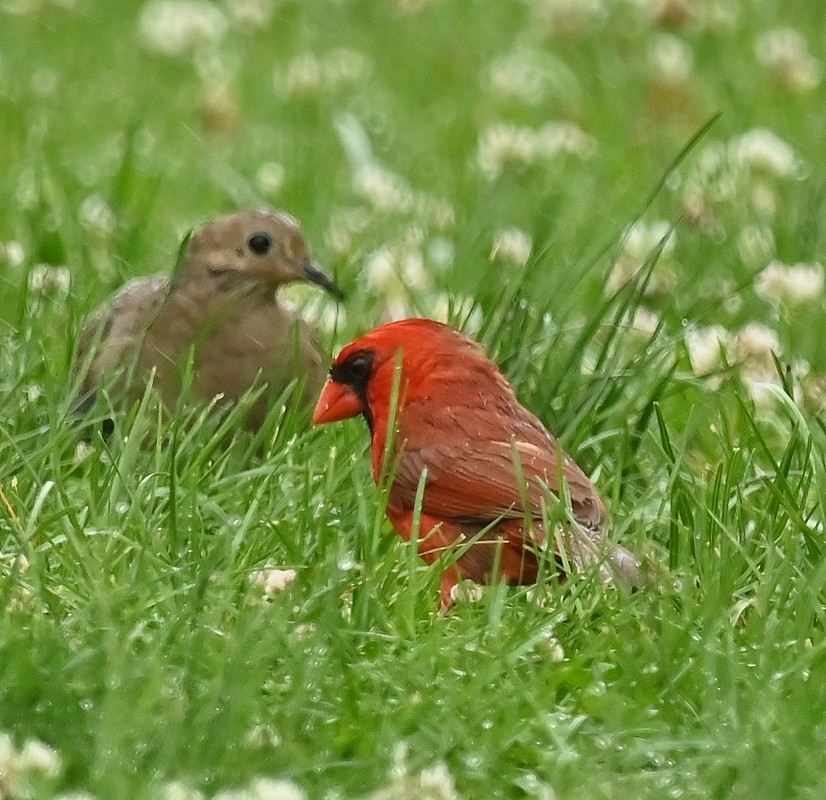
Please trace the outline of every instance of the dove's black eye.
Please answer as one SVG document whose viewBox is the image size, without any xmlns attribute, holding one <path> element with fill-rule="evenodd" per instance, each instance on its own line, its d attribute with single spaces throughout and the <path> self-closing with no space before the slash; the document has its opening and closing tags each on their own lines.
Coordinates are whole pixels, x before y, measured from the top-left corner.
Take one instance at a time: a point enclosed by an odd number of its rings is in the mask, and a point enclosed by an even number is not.
<svg viewBox="0 0 826 800">
<path fill-rule="evenodd" d="M 257 255 L 265 255 L 270 251 L 273 245 L 273 240 L 268 234 L 258 232 L 250 236 L 247 243 L 250 250 Z"/>
</svg>

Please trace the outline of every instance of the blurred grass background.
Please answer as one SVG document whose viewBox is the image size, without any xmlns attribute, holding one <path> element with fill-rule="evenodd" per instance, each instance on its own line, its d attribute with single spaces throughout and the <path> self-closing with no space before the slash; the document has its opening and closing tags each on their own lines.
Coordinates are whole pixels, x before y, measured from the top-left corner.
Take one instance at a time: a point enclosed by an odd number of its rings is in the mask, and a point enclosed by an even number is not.
<svg viewBox="0 0 826 800">
<path fill-rule="evenodd" d="M 1 0 L 0 10 L 0 592 L 0 792 L 4 796 L 328 798 L 820 798 L 826 793 L 823 550 L 826 362 L 823 289 L 826 5 L 758 0 L 148 0 Z M 69 419 L 72 351 L 81 318 L 129 276 L 171 268 L 180 237 L 195 221 L 260 204 L 283 208 L 300 218 L 315 257 L 337 276 L 349 296 L 341 310 L 312 293 L 293 293 L 331 351 L 391 315 L 422 314 L 448 319 L 484 341 L 519 392 L 593 476 L 610 505 L 615 536 L 641 552 L 663 575 L 656 586 L 628 598 L 605 591 L 589 578 L 527 591 L 493 587 L 443 620 L 435 619 L 437 579 L 389 531 L 368 471 L 365 428 L 359 421 L 314 431 L 275 413 L 261 446 L 242 437 L 222 450 L 217 422 L 194 412 L 155 432 L 150 405 L 132 412 L 112 441 L 77 450 L 78 431 Z M 291 586 L 266 597 L 264 569 L 295 569 Z"/>
</svg>

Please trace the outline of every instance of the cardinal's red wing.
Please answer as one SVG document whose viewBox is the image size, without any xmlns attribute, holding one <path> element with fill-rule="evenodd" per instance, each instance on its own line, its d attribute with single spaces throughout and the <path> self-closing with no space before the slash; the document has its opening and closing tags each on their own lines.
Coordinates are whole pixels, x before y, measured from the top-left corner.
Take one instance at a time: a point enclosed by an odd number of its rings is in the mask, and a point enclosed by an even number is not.
<svg viewBox="0 0 826 800">
<path fill-rule="evenodd" d="M 405 407 L 400 423 L 399 444 L 403 449 L 394 479 L 393 500 L 412 509 L 423 470 L 428 469 L 423 512 L 440 517 L 492 520 L 499 516 L 520 517 L 526 513 L 524 498 L 528 498 L 532 515 L 539 515 L 545 486 L 558 493 L 560 471 L 564 474 L 575 515 L 583 521 L 598 523 L 604 515 L 604 509 L 592 484 L 575 463 L 557 448 L 555 441 L 535 416 L 510 397 L 490 397 L 477 392 L 456 392 L 444 406 L 412 399 Z"/>
</svg>

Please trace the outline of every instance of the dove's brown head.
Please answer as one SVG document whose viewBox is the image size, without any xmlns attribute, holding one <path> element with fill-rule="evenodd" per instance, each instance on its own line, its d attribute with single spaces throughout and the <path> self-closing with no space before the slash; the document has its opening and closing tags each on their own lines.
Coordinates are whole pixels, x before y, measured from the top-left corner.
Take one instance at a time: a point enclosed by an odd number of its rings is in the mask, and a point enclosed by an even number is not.
<svg viewBox="0 0 826 800">
<path fill-rule="evenodd" d="M 343 298 L 343 293 L 334 280 L 311 259 L 306 241 L 296 220 L 286 212 L 248 211 L 223 216 L 207 223 L 194 231 L 186 248 L 185 273 L 194 278 L 213 280 L 218 291 L 245 286 L 259 287 L 266 291 L 273 291 L 282 284 L 302 280 L 317 284 L 339 300 Z"/>
</svg>

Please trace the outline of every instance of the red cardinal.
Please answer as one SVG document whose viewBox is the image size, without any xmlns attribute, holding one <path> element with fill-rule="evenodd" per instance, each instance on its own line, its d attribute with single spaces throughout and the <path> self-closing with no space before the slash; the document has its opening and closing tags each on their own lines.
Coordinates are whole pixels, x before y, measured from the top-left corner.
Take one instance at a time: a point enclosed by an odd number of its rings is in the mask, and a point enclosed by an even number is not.
<svg viewBox="0 0 826 800">
<path fill-rule="evenodd" d="M 554 541 L 554 551 L 561 566 L 579 569 L 597 563 L 605 580 L 612 582 L 614 572 L 636 585 L 640 565 L 630 551 L 604 542 L 600 531 L 606 512 L 595 487 L 572 459 L 560 451 L 554 438 L 537 417 L 520 404 L 507 380 L 475 341 L 440 323 L 423 319 L 408 319 L 378 327 L 344 348 L 335 360 L 314 412 L 313 422 L 319 425 L 363 414 L 371 433 L 373 474 L 377 483 L 387 468 L 392 482 L 386 514 L 399 534 L 408 541 L 416 533 L 419 554 L 429 564 L 451 549 L 460 554 L 442 576 L 441 603 L 444 611 L 453 604 L 453 587 L 464 577 L 483 584 L 499 576 L 511 584 L 535 583 L 539 570 L 538 556 L 548 539 L 541 512 L 549 490 L 558 494 L 560 472 L 564 477 L 574 519 Z M 390 452 L 385 456 L 395 386 L 397 402 Z M 423 481 L 418 528 L 415 532 L 416 498 Z"/>
</svg>

